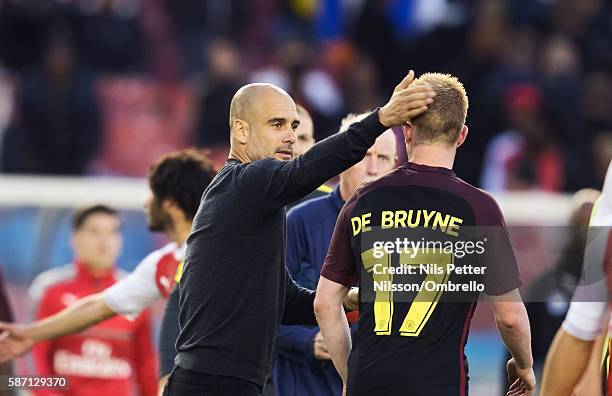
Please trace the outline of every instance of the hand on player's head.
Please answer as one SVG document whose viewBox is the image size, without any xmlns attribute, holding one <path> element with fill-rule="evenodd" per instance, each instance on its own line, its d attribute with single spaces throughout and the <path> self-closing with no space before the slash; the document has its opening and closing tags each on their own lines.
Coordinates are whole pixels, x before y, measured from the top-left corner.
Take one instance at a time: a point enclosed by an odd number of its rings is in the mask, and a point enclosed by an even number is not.
<svg viewBox="0 0 612 396">
<path fill-rule="evenodd" d="M 0 322 L 0 364 L 18 357 L 28 352 L 34 346 L 34 340 L 28 337 L 27 335 L 20 325 L 8 323 Z"/>
<path fill-rule="evenodd" d="M 388 102 L 379 111 L 379 120 L 384 126 L 389 127 L 405 124 L 411 119 L 421 114 L 427 110 L 427 106 L 434 101 L 435 93 L 432 87 L 426 84 L 412 85 L 414 78 L 414 73 L 411 69 L 407 76 L 396 86 L 392 95 Z"/>
</svg>

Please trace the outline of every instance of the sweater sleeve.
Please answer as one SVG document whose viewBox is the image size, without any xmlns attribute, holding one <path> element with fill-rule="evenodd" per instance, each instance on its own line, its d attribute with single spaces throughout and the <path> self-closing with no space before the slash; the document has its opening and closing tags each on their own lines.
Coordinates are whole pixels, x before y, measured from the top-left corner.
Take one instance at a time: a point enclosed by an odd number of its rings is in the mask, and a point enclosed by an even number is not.
<svg viewBox="0 0 612 396">
<path fill-rule="evenodd" d="M 305 196 L 326 181 L 352 166 L 361 160 L 380 134 L 388 128 L 379 123 L 377 109 L 360 122 L 353 123 L 346 132 L 339 132 L 317 143 L 304 154 L 292 160 L 286 161 L 281 161 L 271 158 L 255 161 L 244 165 L 238 176 L 242 200 L 253 212 L 265 215 L 272 213 L 280 208 Z"/>
<path fill-rule="evenodd" d="M 286 325 L 317 325 L 316 318 L 314 312 L 314 306 L 315 292 L 311 290 L 298 286 L 293 280 L 289 274 L 285 270 L 286 286 L 286 290 L 284 311 L 281 324 Z"/>
</svg>

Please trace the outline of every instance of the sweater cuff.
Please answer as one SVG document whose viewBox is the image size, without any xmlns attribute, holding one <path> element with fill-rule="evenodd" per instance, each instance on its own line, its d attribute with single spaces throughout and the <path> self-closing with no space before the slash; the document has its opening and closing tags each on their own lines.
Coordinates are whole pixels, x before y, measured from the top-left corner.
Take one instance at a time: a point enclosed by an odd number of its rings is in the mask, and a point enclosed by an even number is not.
<svg viewBox="0 0 612 396">
<path fill-rule="evenodd" d="M 388 129 L 390 129 L 382 124 L 379 119 L 379 114 L 380 106 L 371 112 L 367 117 L 362 120 L 362 122 L 367 129 L 374 131 L 374 130 L 378 131 L 377 136 Z"/>
<path fill-rule="evenodd" d="M 361 146 L 371 147 L 374 143 L 377 137 L 387 130 L 388 128 L 380 123 L 378 113 L 379 108 L 375 110 L 362 120 L 355 123 L 352 125 L 359 125 L 355 128 L 349 127 L 346 133 L 349 139 L 355 139 L 357 144 Z"/>
</svg>

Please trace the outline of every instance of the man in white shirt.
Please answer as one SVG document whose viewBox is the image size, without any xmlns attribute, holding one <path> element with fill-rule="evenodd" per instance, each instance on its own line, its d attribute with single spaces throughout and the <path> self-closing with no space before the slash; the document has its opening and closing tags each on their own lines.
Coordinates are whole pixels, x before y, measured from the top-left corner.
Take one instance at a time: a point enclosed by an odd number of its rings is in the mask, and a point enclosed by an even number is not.
<svg viewBox="0 0 612 396">
<path fill-rule="evenodd" d="M 589 361 L 595 339 L 605 331 L 610 312 L 608 280 L 605 265 L 611 261 L 612 234 L 610 230 L 612 223 L 612 161 L 609 166 L 601 196 L 596 204 L 591 218 L 589 235 L 587 248 L 585 254 L 583 274 L 584 280 L 576 289 L 568 312 L 565 320 L 558 332 L 547 356 L 543 372 L 541 396 L 557 396 L 570 395 L 582 377 Z M 608 334 L 611 329 L 608 325 Z"/>
<path fill-rule="evenodd" d="M 150 231 L 163 231 L 172 242 L 151 253 L 141 261 L 134 271 L 106 290 L 81 299 L 53 316 L 25 325 L 12 324 L 0 322 L 0 331 L 4 331 L 0 337 L 0 363 L 23 354 L 30 350 L 36 342 L 53 339 L 83 330 L 117 314 L 129 317 L 135 317 L 143 310 L 161 298 L 166 298 L 176 285 L 176 278 L 180 276 L 181 264 L 185 254 L 185 242 L 190 232 L 193 218 L 197 211 L 202 193 L 216 175 L 212 162 L 195 149 L 187 149 L 165 155 L 156 163 L 151 166 L 148 179 L 151 193 L 147 199 L 144 207 Z"/>
</svg>

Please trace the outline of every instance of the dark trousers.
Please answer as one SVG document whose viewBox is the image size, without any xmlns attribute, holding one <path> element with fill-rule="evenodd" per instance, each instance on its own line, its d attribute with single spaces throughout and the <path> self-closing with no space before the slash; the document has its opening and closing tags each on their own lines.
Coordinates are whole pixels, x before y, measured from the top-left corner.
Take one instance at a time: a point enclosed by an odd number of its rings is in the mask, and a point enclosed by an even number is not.
<svg viewBox="0 0 612 396">
<path fill-rule="evenodd" d="M 260 396 L 263 389 L 253 382 L 234 377 L 207 374 L 185 369 L 175 366 L 169 377 L 162 396 L 248 396 Z"/>
</svg>

